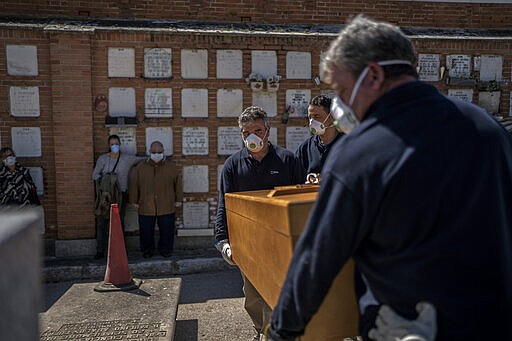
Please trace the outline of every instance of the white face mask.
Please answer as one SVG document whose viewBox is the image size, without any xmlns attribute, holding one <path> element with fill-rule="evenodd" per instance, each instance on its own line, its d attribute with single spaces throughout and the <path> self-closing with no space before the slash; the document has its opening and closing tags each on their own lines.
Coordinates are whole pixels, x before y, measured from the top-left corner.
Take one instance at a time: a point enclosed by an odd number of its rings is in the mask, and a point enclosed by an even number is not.
<svg viewBox="0 0 512 341">
<path fill-rule="evenodd" d="M 324 134 L 326 129 L 332 127 L 332 126 L 325 127 L 325 123 L 331 114 L 331 112 L 328 113 L 330 114 L 328 114 L 323 122 L 320 122 L 314 119 L 310 119 L 309 124 L 309 128 L 310 132 L 314 135 L 322 135 Z"/>
<path fill-rule="evenodd" d="M 254 134 L 250 134 L 244 141 L 245 144 L 248 150 L 254 153 L 256 153 L 262 150 L 263 148 L 263 141 L 266 136 L 266 131 L 263 139 Z"/>
<path fill-rule="evenodd" d="M 150 156 L 151 160 L 153 160 L 153 161 L 158 163 L 159 162 L 163 159 L 164 155 L 163 153 L 151 153 Z"/>
<path fill-rule="evenodd" d="M 12 166 L 16 164 L 16 157 L 11 155 L 9 156 L 7 156 L 3 161 L 4 165 L 7 166 Z"/>
<path fill-rule="evenodd" d="M 331 111 L 335 120 L 334 125 L 338 131 L 347 134 L 360 123 L 351 107 L 353 104 L 360 86 L 362 83 L 368 72 L 369 68 L 365 67 L 356 81 L 350 97 L 348 105 L 338 96 L 333 99 L 331 107 Z M 410 61 L 404 60 L 388 60 L 376 63 L 381 66 L 392 65 L 412 65 Z"/>
</svg>

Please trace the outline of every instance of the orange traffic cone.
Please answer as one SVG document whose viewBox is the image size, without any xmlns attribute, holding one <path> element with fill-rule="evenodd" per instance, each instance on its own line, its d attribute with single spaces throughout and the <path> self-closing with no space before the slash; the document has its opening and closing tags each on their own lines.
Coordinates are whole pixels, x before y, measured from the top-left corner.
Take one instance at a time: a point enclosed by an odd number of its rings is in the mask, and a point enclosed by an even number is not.
<svg viewBox="0 0 512 341">
<path fill-rule="evenodd" d="M 140 286 L 141 280 L 133 279 L 130 271 L 128 267 L 127 257 L 119 213 L 118 204 L 116 203 L 111 204 L 110 213 L 110 227 L 108 251 L 106 270 L 104 280 L 95 287 L 94 290 L 102 292 L 109 291 L 126 291 L 135 289 Z"/>
</svg>

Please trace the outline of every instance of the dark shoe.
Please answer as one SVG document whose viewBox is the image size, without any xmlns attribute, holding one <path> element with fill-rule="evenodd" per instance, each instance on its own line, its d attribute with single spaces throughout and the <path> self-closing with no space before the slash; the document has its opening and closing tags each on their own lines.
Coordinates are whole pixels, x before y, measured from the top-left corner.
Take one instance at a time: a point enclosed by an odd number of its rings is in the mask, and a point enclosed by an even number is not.
<svg viewBox="0 0 512 341">
<path fill-rule="evenodd" d="M 160 253 L 162 257 L 167 257 L 165 258 L 170 257 L 171 257 L 172 253 L 173 252 L 162 252 Z"/>
<path fill-rule="evenodd" d="M 143 255 L 144 258 L 151 258 L 153 255 L 153 253 L 151 252 L 144 252 Z"/>
<path fill-rule="evenodd" d="M 97 252 L 95 256 L 94 255 L 94 259 L 102 259 L 104 258 L 104 254 L 101 252 Z"/>
</svg>

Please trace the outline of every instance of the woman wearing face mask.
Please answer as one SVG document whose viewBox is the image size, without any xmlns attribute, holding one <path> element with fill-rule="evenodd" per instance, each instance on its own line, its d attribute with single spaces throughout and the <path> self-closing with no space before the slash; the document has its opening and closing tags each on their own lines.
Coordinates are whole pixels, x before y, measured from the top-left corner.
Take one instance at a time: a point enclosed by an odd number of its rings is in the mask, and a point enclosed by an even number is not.
<svg viewBox="0 0 512 341">
<path fill-rule="evenodd" d="M 23 206 L 31 204 L 35 204 L 39 205 L 39 201 L 37 196 L 36 187 L 31 177 L 28 169 L 22 166 L 16 161 L 16 157 L 14 152 L 10 147 L 5 147 L 0 150 L 0 156 L 2 163 L 0 170 L 0 204 L 2 205 Z"/>
<path fill-rule="evenodd" d="M 312 136 L 307 139 L 300 145 L 295 153 L 295 156 L 302 169 L 301 180 L 308 182 L 312 182 L 306 178 L 308 174 L 314 174 L 313 179 L 319 179 L 319 175 L 332 145 L 344 134 L 337 131 L 334 126 L 334 119 L 331 113 L 331 99 L 324 95 L 319 95 L 310 100 L 308 110 L 309 128 Z"/>
<path fill-rule="evenodd" d="M 97 223 L 97 252 L 95 258 L 100 259 L 104 257 L 107 250 L 109 227 L 109 212 L 110 204 L 118 201 L 121 221 L 124 232 L 124 221 L 128 196 L 128 183 L 129 173 L 133 165 L 145 158 L 132 155 L 121 153 L 120 148 L 120 139 L 118 135 L 110 135 L 108 138 L 109 148 L 109 152 L 101 155 L 98 159 L 92 174 L 92 178 L 96 181 L 96 198 L 95 211 Z M 114 173 L 118 183 L 116 189 L 110 187 L 107 181 L 100 181 L 106 179 L 106 175 L 112 175 Z"/>
</svg>

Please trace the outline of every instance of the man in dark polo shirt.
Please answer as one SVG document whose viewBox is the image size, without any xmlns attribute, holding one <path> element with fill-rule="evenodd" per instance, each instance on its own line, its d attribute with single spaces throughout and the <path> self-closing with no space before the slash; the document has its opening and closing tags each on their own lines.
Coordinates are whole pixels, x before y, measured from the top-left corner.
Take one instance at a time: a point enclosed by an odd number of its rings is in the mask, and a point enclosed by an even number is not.
<svg viewBox="0 0 512 341">
<path fill-rule="evenodd" d="M 295 156 L 302 170 L 301 178 L 303 182 L 314 182 L 319 179 L 319 175 L 329 152 L 333 144 L 344 134 L 337 131 L 334 126 L 334 119 L 331 112 L 331 99 L 324 95 L 319 95 L 310 100 L 308 107 L 309 128 L 312 135 L 301 144 L 296 151 Z M 307 179 L 306 176 L 312 173 L 312 179 Z"/>
<path fill-rule="evenodd" d="M 266 112 L 261 108 L 252 106 L 247 108 L 239 115 L 238 122 L 244 142 L 244 147 L 238 152 L 232 155 L 226 160 L 221 174 L 218 210 L 215 229 L 216 247 L 228 263 L 234 265 L 231 256 L 231 249 L 229 243 L 224 197 L 224 193 L 254 190 L 272 189 L 276 186 L 283 186 L 297 184 L 301 182 L 299 169 L 292 152 L 278 146 L 274 146 L 269 142 L 270 126 Z M 244 282 L 245 308 L 253 321 L 257 334 L 254 339 L 258 339 L 264 325 L 269 322 L 271 310 L 246 277 L 241 274 Z"/>
</svg>

